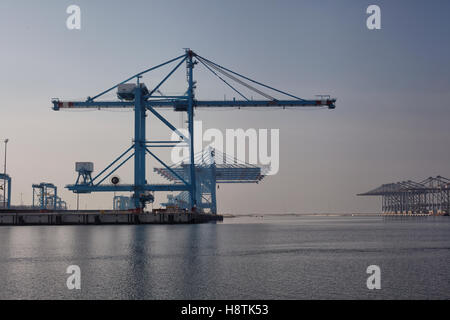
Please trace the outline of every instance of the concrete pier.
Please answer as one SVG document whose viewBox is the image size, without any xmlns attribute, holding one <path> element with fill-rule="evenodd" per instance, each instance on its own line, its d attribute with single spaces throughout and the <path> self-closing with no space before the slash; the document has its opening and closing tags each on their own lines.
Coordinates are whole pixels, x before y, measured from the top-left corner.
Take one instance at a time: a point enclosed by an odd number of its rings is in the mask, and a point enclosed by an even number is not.
<svg viewBox="0 0 450 320">
<path fill-rule="evenodd" d="M 137 213 L 126 211 L 58 211 L 32 211 L 2 210 L 0 213 L 0 226 L 15 226 L 38 225 L 121 225 L 144 224 L 191 224 L 223 221 L 223 216 L 219 215 L 191 212 L 164 211 L 156 212 Z"/>
</svg>

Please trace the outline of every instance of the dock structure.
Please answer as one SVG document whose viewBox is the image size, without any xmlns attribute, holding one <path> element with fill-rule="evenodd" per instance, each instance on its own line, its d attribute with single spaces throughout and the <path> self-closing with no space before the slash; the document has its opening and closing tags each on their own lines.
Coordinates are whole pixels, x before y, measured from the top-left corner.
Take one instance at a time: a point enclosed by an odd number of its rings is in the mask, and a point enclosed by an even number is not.
<svg viewBox="0 0 450 320">
<path fill-rule="evenodd" d="M 155 210 L 151 212 L 142 212 L 138 213 L 131 211 L 96 210 L 76 211 L 67 210 L 63 211 L 35 210 L 0 210 L 0 226 L 23 226 L 46 225 L 127 225 L 150 224 L 188 224 L 214 222 L 223 220 L 223 216 L 219 215 L 207 214 L 199 212 L 187 212 L 183 210 Z"/>
<path fill-rule="evenodd" d="M 449 215 L 450 211 L 450 180 L 441 176 L 436 177 L 430 177 L 420 182 L 415 182 L 411 180 L 393 183 L 384 184 L 379 187 L 365 193 L 358 194 L 358 196 L 382 196 L 382 212 L 386 215 Z"/>
</svg>

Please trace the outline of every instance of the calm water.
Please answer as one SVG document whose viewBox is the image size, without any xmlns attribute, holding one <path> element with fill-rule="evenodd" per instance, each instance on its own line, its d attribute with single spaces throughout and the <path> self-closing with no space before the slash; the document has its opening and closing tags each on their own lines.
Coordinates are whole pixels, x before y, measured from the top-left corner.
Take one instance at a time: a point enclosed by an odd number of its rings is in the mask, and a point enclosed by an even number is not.
<svg viewBox="0 0 450 320">
<path fill-rule="evenodd" d="M 0 299 L 100 299 L 359 299 L 363 298 L 374 299 L 450 299 L 450 217 L 384 219 L 380 217 L 330 217 L 268 218 L 229 218 L 222 224 L 149 226 L 76 226 L 0 227 Z M 381 290 L 369 291 L 366 286 L 366 267 L 373 264 L 381 266 Z M 81 290 L 68 290 L 66 286 L 66 268 L 70 265 L 79 265 L 81 269 Z"/>
</svg>

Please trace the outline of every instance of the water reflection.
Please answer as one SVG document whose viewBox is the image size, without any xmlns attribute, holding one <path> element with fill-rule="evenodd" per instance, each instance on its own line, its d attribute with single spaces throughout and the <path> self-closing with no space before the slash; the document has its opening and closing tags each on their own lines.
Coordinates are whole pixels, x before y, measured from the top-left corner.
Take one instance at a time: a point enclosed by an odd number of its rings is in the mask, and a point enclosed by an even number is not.
<svg viewBox="0 0 450 320">
<path fill-rule="evenodd" d="M 0 227 L 0 299 L 34 299 L 38 298 L 59 299 L 248 299 L 368 298 L 449 298 L 450 286 L 448 267 L 450 259 L 450 219 L 445 217 L 438 219 L 389 220 L 378 217 L 314 217 L 296 218 L 292 217 L 237 224 L 103 226 Z M 383 290 L 369 293 L 365 286 L 366 267 L 371 264 L 381 265 L 383 274 Z M 71 291 L 66 288 L 66 267 L 72 264 L 80 265 L 82 272 L 82 291 Z"/>
</svg>

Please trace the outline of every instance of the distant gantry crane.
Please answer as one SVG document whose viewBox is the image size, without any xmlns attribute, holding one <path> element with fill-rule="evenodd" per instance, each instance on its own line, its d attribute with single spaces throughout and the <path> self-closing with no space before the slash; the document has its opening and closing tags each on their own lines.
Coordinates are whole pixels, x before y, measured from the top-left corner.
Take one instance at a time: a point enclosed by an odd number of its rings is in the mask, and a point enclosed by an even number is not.
<svg viewBox="0 0 450 320">
<path fill-rule="evenodd" d="M 162 191 L 177 192 L 186 192 L 189 196 L 189 209 L 195 211 L 198 207 L 198 196 L 197 185 L 199 181 L 196 177 L 194 143 L 194 109 L 211 107 L 218 108 L 237 107 L 244 108 L 261 107 L 274 108 L 297 107 L 327 107 L 334 110 L 336 100 L 326 95 L 314 100 L 305 100 L 283 91 L 276 89 L 226 68 L 199 55 L 189 49 L 185 49 L 184 54 L 156 66 L 143 71 L 84 101 L 63 101 L 59 99 L 52 99 L 53 110 L 68 109 L 75 109 L 134 108 L 134 139 L 132 145 L 103 170 L 92 178 L 90 170 L 77 170 L 79 174 L 76 184 L 66 186 L 70 190 L 76 193 L 107 192 L 132 192 L 133 203 L 137 211 L 141 212 L 147 203 L 153 202 L 154 198 L 152 192 Z M 199 62 L 226 85 L 240 96 L 243 100 L 199 100 L 195 98 L 196 81 L 194 81 L 194 66 Z M 184 146 L 189 146 L 189 162 L 182 176 L 179 171 L 173 169 L 157 156 L 153 149 L 158 148 Z M 180 141 L 148 141 L 146 137 L 146 121 L 147 111 L 151 113 L 172 131 L 179 135 Z M 186 63 L 188 88 L 184 95 L 162 96 L 159 89 L 174 73 L 184 63 Z M 177 179 L 177 183 L 165 184 L 148 184 L 146 177 L 146 153 L 157 160 L 171 175 Z M 105 180 L 126 163 L 134 156 L 134 184 L 102 184 Z M 186 112 L 188 116 L 188 135 L 186 136 L 157 111 L 157 109 L 171 107 L 177 112 Z M 154 70 L 176 62 L 175 66 L 154 88 L 149 89 L 140 80 L 143 75 Z M 247 98 L 244 94 L 231 84 L 232 81 L 262 96 L 265 100 L 255 100 Z M 105 101 L 97 99 L 117 88 L 117 101 Z M 257 88 L 254 85 L 282 95 L 291 99 L 277 99 Z M 135 79 L 135 83 L 129 82 Z"/>
<path fill-rule="evenodd" d="M 39 184 L 32 184 L 33 192 L 33 196 L 32 207 L 36 209 L 45 210 L 67 210 L 67 206 L 66 202 L 61 199 L 57 194 L 57 188 L 54 184 L 43 182 Z"/>
<path fill-rule="evenodd" d="M 415 182 L 411 180 L 393 183 L 384 184 L 379 187 L 365 193 L 358 194 L 358 196 L 382 196 L 382 210 L 384 214 L 390 215 L 394 215 L 398 214 L 403 215 L 426 214 L 433 215 L 450 215 L 450 180 L 441 176 L 436 177 L 430 177 L 420 182 Z"/>
<path fill-rule="evenodd" d="M 0 196 L 0 208 L 6 209 L 10 209 L 11 205 L 11 199 L 10 201 L 11 195 L 11 178 L 9 175 L 0 173 L 0 191 L 1 189 Z"/>
</svg>

